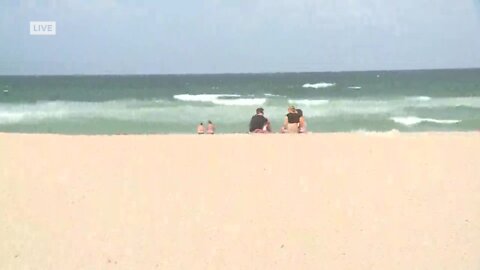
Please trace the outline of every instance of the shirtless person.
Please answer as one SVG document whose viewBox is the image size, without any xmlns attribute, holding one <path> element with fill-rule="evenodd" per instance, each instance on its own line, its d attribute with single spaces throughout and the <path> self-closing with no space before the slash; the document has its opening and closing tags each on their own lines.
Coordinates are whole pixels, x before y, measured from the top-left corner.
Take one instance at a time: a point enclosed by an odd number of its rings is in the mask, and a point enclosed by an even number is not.
<svg viewBox="0 0 480 270">
<path fill-rule="evenodd" d="M 203 124 L 203 122 L 201 122 L 197 127 L 197 134 L 204 134 L 205 132 L 205 128 Z"/>
<path fill-rule="evenodd" d="M 207 129 L 207 134 L 213 135 L 215 132 L 215 126 L 212 122 L 212 121 L 209 120 L 208 122 Z"/>
<path fill-rule="evenodd" d="M 299 133 L 300 119 L 301 117 L 297 112 L 294 106 L 289 106 L 288 110 L 288 114 L 285 117 L 284 123 L 282 131 L 284 133 Z"/>
</svg>

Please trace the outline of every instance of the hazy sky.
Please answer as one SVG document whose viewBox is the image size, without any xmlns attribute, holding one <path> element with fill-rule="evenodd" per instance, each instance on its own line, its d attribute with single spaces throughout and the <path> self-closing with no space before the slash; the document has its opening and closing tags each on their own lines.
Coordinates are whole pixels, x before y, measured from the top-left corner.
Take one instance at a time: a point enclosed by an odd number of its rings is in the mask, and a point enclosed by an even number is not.
<svg viewBox="0 0 480 270">
<path fill-rule="evenodd" d="M 115 74 L 166 73 L 214 73 L 247 72 L 371 70 L 402 69 L 480 67 L 480 0 L 253 0 L 187 0 L 181 1 L 139 0 L 0 0 L 0 74 Z M 57 21 L 57 36 L 29 36 L 29 21 Z"/>
</svg>

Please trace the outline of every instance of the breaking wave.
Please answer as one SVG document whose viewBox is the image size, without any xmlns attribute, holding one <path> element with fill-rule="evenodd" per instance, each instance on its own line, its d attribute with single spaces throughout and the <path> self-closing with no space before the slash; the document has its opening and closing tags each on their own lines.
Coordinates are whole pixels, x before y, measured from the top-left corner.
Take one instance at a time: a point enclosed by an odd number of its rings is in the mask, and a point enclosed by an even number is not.
<svg viewBox="0 0 480 270">
<path fill-rule="evenodd" d="M 432 98 L 428 96 L 416 96 L 414 97 L 409 97 L 405 98 L 408 100 L 417 101 L 428 101 L 432 100 Z"/>
<path fill-rule="evenodd" d="M 198 102 L 212 102 L 220 98 L 225 97 L 241 97 L 240 95 L 226 94 L 200 94 L 196 95 L 188 94 L 177 94 L 179 95 L 174 95 L 174 99 L 181 100 L 181 101 Z"/>
<path fill-rule="evenodd" d="M 421 118 L 413 116 L 409 116 L 407 117 L 395 117 L 389 118 L 392 120 L 397 123 L 407 126 L 411 126 L 423 123 L 427 123 L 446 124 L 456 124 L 462 122 L 461 120 L 443 120 L 428 118 Z"/>
<path fill-rule="evenodd" d="M 269 97 L 287 97 L 285 96 L 276 94 L 266 93 L 265 92 L 264 96 Z"/>
<path fill-rule="evenodd" d="M 174 99 L 182 101 L 191 102 L 200 102 L 211 103 L 216 105 L 235 106 L 248 106 L 261 105 L 266 102 L 266 98 L 245 98 L 240 95 L 234 94 L 200 94 L 196 95 L 188 94 L 180 94 L 178 95 L 174 95 Z"/>
<path fill-rule="evenodd" d="M 327 88 L 332 87 L 336 85 L 336 83 L 332 83 L 322 82 L 320 83 L 314 83 L 316 84 L 307 83 L 302 86 L 304 88 L 315 88 L 313 89 Z"/>
</svg>

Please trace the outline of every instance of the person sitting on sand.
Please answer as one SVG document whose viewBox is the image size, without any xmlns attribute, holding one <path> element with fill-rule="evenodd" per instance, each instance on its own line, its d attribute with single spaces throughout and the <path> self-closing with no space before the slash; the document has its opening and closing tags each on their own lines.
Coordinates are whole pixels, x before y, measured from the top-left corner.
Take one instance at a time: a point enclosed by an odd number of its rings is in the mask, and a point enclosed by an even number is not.
<svg viewBox="0 0 480 270">
<path fill-rule="evenodd" d="M 285 133 L 299 133 L 300 117 L 300 116 L 297 112 L 294 106 L 290 106 L 288 109 L 288 113 L 285 118 L 283 129 Z"/>
<path fill-rule="evenodd" d="M 307 131 L 307 124 L 303 114 L 303 112 L 302 110 L 297 108 L 296 110 L 298 115 L 300 116 L 299 127 L 299 133 L 306 133 Z"/>
<path fill-rule="evenodd" d="M 252 116 L 249 127 L 249 131 L 252 133 L 270 133 L 271 131 L 271 126 L 269 120 L 264 116 L 264 112 L 263 108 L 257 108 L 256 111 L 256 115 Z"/>
<path fill-rule="evenodd" d="M 307 128 L 307 124 L 303 115 L 303 111 L 302 110 L 297 108 L 296 111 L 300 118 L 299 121 L 299 133 L 306 133 L 307 131 L 306 126 Z M 287 129 L 286 126 L 283 125 L 281 128 L 280 132 L 283 133 L 287 133 Z"/>
<path fill-rule="evenodd" d="M 203 122 L 201 122 L 197 127 L 197 134 L 204 134 L 205 132 L 205 128 L 203 124 Z"/>
<path fill-rule="evenodd" d="M 212 122 L 212 121 L 209 120 L 208 122 L 207 129 L 207 134 L 213 135 L 215 132 L 215 126 Z"/>
</svg>

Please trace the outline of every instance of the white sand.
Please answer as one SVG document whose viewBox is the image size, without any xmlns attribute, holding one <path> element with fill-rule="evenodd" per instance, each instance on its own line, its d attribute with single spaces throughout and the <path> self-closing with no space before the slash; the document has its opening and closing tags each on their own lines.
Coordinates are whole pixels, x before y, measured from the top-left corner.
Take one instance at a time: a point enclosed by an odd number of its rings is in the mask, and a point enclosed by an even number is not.
<svg viewBox="0 0 480 270">
<path fill-rule="evenodd" d="M 162 136 L 72 136 L 0 134 L 0 269 L 295 269 L 361 270 L 366 269 L 427 269 L 480 270 L 480 134 L 474 133 L 418 134 L 369 134 Z"/>
</svg>

